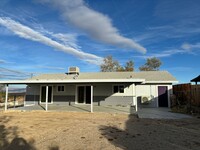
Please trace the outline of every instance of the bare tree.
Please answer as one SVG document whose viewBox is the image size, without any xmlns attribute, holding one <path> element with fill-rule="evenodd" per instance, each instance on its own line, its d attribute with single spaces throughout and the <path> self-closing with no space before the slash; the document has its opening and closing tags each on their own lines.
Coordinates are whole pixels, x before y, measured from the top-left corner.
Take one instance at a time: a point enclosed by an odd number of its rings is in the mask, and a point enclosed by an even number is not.
<svg viewBox="0 0 200 150">
<path fill-rule="evenodd" d="M 140 71 L 155 71 L 159 70 L 160 65 L 161 67 L 162 62 L 160 61 L 161 60 L 155 57 L 151 57 L 153 58 L 147 58 L 146 63 L 140 67 L 139 68 Z"/>
<path fill-rule="evenodd" d="M 103 62 L 100 67 L 101 68 L 101 72 L 119 72 L 130 71 L 134 71 L 134 62 L 132 60 L 127 62 L 125 67 L 121 66 L 118 61 L 113 59 L 112 56 L 108 56 L 104 58 L 103 61 Z"/>
<path fill-rule="evenodd" d="M 104 58 L 103 61 L 103 62 L 100 66 L 101 72 L 113 72 L 117 71 L 120 67 L 119 62 L 117 60 L 113 60 L 112 56 L 108 56 Z"/>
<path fill-rule="evenodd" d="M 134 62 L 131 60 L 127 62 L 125 67 L 125 71 L 134 71 Z"/>
</svg>

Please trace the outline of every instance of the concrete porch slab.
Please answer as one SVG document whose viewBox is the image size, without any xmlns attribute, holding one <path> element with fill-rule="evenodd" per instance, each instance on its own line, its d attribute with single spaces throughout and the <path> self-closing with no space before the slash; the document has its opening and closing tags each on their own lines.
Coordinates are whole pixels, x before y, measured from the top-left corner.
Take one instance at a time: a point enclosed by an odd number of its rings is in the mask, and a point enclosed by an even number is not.
<svg viewBox="0 0 200 150">
<path fill-rule="evenodd" d="M 124 107 L 120 106 L 98 106 L 94 105 L 93 108 L 93 112 L 98 112 L 115 113 L 130 114 L 134 114 L 136 113 L 135 108 L 128 106 Z M 91 106 L 89 105 L 59 105 L 49 104 L 48 107 L 48 111 L 58 111 L 56 112 L 63 111 L 82 112 L 90 112 Z M 20 110 L 25 111 L 40 110 L 44 110 L 45 112 L 45 105 L 33 105 L 31 106 L 27 106 L 14 108 L 10 108 L 10 110 Z"/>
<path fill-rule="evenodd" d="M 180 119 L 187 118 L 191 118 L 193 117 L 186 114 L 175 113 L 171 112 L 171 109 L 169 108 L 141 108 L 137 111 L 139 112 L 137 113 L 139 118 L 143 118 L 158 119 Z"/>
</svg>

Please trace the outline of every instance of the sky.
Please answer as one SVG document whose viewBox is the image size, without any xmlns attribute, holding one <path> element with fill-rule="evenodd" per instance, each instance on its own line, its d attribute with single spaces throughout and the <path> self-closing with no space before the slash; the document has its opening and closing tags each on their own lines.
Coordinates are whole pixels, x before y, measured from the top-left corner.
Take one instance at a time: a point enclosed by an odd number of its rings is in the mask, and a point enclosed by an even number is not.
<svg viewBox="0 0 200 150">
<path fill-rule="evenodd" d="M 125 65 L 126 61 L 133 60 L 135 71 L 139 71 L 139 67 L 145 63 L 147 58 L 158 57 L 162 62 L 160 69 L 168 71 L 181 83 L 186 83 L 200 74 L 200 0 L 103 0 L 4 0 L 0 0 L 0 80 L 21 79 L 28 78 L 34 75 L 45 73 L 64 73 L 68 71 L 68 67 L 73 66 L 78 66 L 81 72 L 96 72 L 100 71 L 100 65 L 104 57 L 112 55 L 115 60 L 118 60 L 121 65 Z"/>
</svg>

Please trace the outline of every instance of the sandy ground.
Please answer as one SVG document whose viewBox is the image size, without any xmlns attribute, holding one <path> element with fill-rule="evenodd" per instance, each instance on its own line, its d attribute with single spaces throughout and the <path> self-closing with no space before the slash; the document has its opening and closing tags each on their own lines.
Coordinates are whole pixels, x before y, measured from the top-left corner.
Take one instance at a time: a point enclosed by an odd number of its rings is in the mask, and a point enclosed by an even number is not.
<svg viewBox="0 0 200 150">
<path fill-rule="evenodd" d="M 0 149 L 31 150 L 68 150 L 72 149 L 79 150 L 96 150 L 129 149 L 133 150 L 142 149 L 146 149 L 150 150 L 157 149 L 161 150 L 166 149 L 183 150 L 187 149 L 198 150 L 200 149 L 200 119 L 194 118 L 190 119 L 174 120 L 139 119 L 133 115 L 118 114 L 98 113 L 94 113 L 62 112 L 45 112 L 41 111 L 31 112 L 20 112 L 13 111 L 9 112 L 0 112 Z"/>
</svg>

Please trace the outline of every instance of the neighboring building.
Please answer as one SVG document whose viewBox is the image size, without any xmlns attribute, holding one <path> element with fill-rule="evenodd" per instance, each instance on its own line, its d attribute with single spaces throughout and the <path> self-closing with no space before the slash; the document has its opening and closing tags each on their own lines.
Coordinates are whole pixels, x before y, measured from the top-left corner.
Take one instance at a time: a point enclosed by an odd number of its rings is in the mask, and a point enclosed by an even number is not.
<svg viewBox="0 0 200 150">
<path fill-rule="evenodd" d="M 38 104 L 42 103 L 46 104 L 59 104 L 68 105 L 70 102 L 76 104 L 87 104 L 102 105 L 120 105 L 124 106 L 131 105 L 136 105 L 137 110 L 137 104 L 142 104 L 148 107 L 170 107 L 170 94 L 172 94 L 172 84 L 178 82 L 169 72 L 165 71 L 155 71 L 133 72 L 108 72 L 86 73 L 79 72 L 79 70 L 76 66 L 72 68 L 69 68 L 69 72 L 61 74 L 44 74 L 37 76 L 32 77 L 31 79 L 15 81 L 0 81 L 1 84 L 27 84 L 26 101 L 25 105 L 34 104 Z"/>
</svg>

